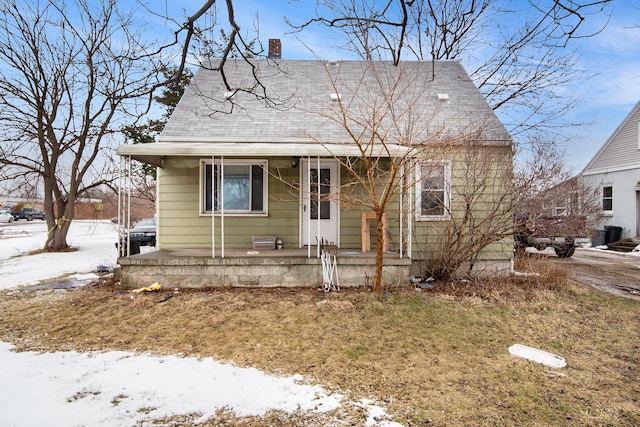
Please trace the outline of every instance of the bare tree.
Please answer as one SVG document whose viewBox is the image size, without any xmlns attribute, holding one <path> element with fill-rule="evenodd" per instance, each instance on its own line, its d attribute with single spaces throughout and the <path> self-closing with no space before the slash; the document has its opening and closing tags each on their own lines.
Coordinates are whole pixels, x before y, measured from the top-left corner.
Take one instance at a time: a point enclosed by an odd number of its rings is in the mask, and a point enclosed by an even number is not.
<svg viewBox="0 0 640 427">
<path fill-rule="evenodd" d="M 433 60 L 456 59 L 465 62 L 472 78 L 493 108 L 501 114 L 503 121 L 514 137 L 539 132 L 557 132 L 566 114 L 578 100 L 573 96 L 564 96 L 554 89 L 580 77 L 575 66 L 576 54 L 572 47 L 575 40 L 593 35 L 584 30 L 586 20 L 592 15 L 605 13 L 611 0 L 580 1 L 572 0 L 539 1 L 535 0 L 518 4 L 496 0 L 453 0 L 441 1 L 359 0 L 327 1 L 319 0 L 316 18 L 300 24 L 292 24 L 298 31 L 316 23 L 342 32 L 346 40 L 345 47 L 366 59 L 392 59 L 396 65 L 403 59 Z"/>
<path fill-rule="evenodd" d="M 160 134 L 185 91 L 193 77 L 193 72 L 189 69 L 182 70 L 182 76 L 176 81 L 175 76 L 178 70 L 175 66 L 160 70 L 164 78 L 168 83 L 161 90 L 160 94 L 153 97 L 154 101 L 164 109 L 162 115 L 156 119 L 149 119 L 144 123 L 140 124 L 134 123 L 123 127 L 121 131 L 127 143 L 142 144 L 155 142 L 156 137 Z M 144 199 L 155 202 L 156 192 L 156 167 L 145 163 L 133 162 L 132 181 L 133 191 Z"/>
<path fill-rule="evenodd" d="M 115 131 L 113 124 L 137 112 L 136 100 L 150 93 L 150 88 L 159 83 L 157 78 L 158 62 L 145 54 L 150 46 L 142 44 L 143 37 L 137 32 L 133 20 L 133 11 L 122 15 L 113 1 L 102 1 L 96 5 L 84 0 L 71 3 L 45 2 L 27 5 L 10 0 L 2 0 L 0 17 L 0 60 L 4 69 L 0 82 L 0 123 L 3 138 L 1 159 L 3 167 L 12 171 L 12 178 L 41 181 L 44 193 L 44 209 L 50 231 L 44 247 L 53 251 L 67 248 L 66 235 L 74 215 L 75 201 L 84 193 L 112 179 L 101 156 L 102 150 L 110 143 Z"/>
<path fill-rule="evenodd" d="M 511 253 L 512 248 L 510 244 L 502 245 L 501 241 L 510 239 L 514 232 L 513 209 L 513 183 L 512 154 L 508 147 L 470 145 L 453 153 L 452 160 L 454 164 L 452 181 L 463 182 L 464 185 L 451 185 L 451 202 L 448 221 L 438 223 L 426 222 L 422 233 L 417 233 L 415 238 L 422 249 L 424 262 L 422 269 L 422 276 L 446 280 L 465 273 L 470 276 L 478 272 L 477 264 L 487 252 L 503 252 L 506 246 Z"/>
<path fill-rule="evenodd" d="M 599 187 L 591 186 L 583 180 L 580 175 L 572 176 L 565 170 L 563 158 L 551 145 L 547 145 L 546 149 L 538 145 L 537 157 L 528 159 L 518 170 L 515 180 L 514 207 L 515 229 L 524 231 L 531 227 L 538 219 L 553 218 L 562 218 L 563 225 L 560 230 L 567 236 L 586 237 L 590 231 L 598 228 L 602 219 L 602 199 Z"/>
<path fill-rule="evenodd" d="M 184 20 L 153 11 L 142 5 L 125 12 L 115 0 L 57 2 L 52 0 L 30 4 L 19 3 L 15 0 L 0 0 L 0 61 L 3 71 L 0 81 L 0 131 L 3 135 L 0 150 L 0 175 L 5 182 L 42 189 L 49 232 L 45 246 L 49 251 L 67 248 L 66 237 L 73 215 L 75 201 L 85 192 L 113 180 L 108 157 L 101 154 L 115 142 L 115 135 L 124 122 L 135 123 L 150 106 L 154 89 L 180 81 L 193 48 L 194 36 L 221 23 L 206 20 L 207 14 L 216 7 L 216 0 L 204 1 L 200 9 Z M 147 41 L 145 29 L 135 18 L 141 12 L 162 17 L 176 29 L 168 42 Z M 225 60 L 244 40 L 235 19 L 232 0 L 226 0 L 227 22 L 231 29 L 217 69 L 222 74 Z M 178 71 L 167 79 L 162 77 L 166 59 L 175 62 Z M 238 87 L 224 79 L 228 89 L 250 91 L 260 87 L 257 77 L 250 89 L 243 85 Z"/>
<path fill-rule="evenodd" d="M 470 192 L 455 196 L 459 200 L 452 211 L 443 200 L 451 195 L 421 192 L 419 196 L 433 208 L 442 209 L 442 215 L 454 219 L 449 222 L 462 239 L 472 239 L 472 244 L 457 253 L 448 253 L 446 269 L 457 270 L 461 263 L 472 258 L 488 245 L 512 233 L 511 193 L 504 183 L 511 183 L 512 152 L 510 145 L 495 147 L 482 145 L 472 148 L 481 140 L 488 124 L 479 112 L 473 117 L 458 117 L 451 121 L 444 120 L 443 103 L 434 103 L 435 94 L 430 76 L 423 73 L 424 67 L 416 63 L 401 63 L 397 67 L 388 62 L 362 62 L 362 70 L 355 82 L 352 78 L 342 79 L 338 66 L 326 68 L 334 97 L 333 107 L 309 105 L 309 112 L 320 115 L 344 129 L 349 146 L 357 147 L 359 155 L 355 157 L 333 156 L 347 175 L 342 177 L 338 201 L 343 209 L 373 211 L 376 221 L 376 269 L 373 288 L 379 291 L 382 287 L 382 280 L 385 234 L 383 217 L 392 212 L 403 212 L 399 215 L 393 215 L 401 234 L 393 233 L 404 242 L 396 247 L 406 252 L 408 236 L 416 230 L 424 231 L 424 226 L 409 228 L 403 218 L 407 214 L 415 215 L 412 198 L 417 196 L 412 189 L 430 178 L 439 168 L 439 163 L 427 160 L 456 159 L 466 175 L 457 177 Z M 483 173 L 487 176 L 481 188 L 478 184 L 481 165 L 496 165 Z M 485 208 L 488 196 L 493 197 L 494 210 L 488 213 Z M 435 228 L 443 229 L 445 221 L 437 221 Z M 332 146 L 316 139 L 330 151 Z M 473 153 L 474 164 L 467 162 Z M 422 173 L 415 174 L 419 164 Z M 455 255 L 462 259 L 449 260 Z M 469 230 L 476 234 L 471 237 Z"/>
<path fill-rule="evenodd" d="M 516 165 L 516 172 L 514 178 L 514 215 L 516 223 L 516 228 L 524 225 L 524 222 L 528 219 L 543 215 L 543 210 L 541 200 L 541 195 L 545 190 L 571 178 L 571 173 L 566 170 L 564 156 L 556 144 L 546 144 L 541 141 L 537 141 L 532 144 L 533 149 L 531 155 L 519 158 Z"/>
</svg>

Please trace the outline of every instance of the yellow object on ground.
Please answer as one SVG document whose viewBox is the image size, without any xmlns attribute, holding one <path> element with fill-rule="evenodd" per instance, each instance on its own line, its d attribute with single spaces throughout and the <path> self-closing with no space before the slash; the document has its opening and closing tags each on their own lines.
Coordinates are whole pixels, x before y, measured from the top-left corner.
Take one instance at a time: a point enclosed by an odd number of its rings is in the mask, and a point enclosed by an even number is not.
<svg viewBox="0 0 640 427">
<path fill-rule="evenodd" d="M 147 287 L 139 288 L 130 291 L 130 292 L 135 293 L 148 292 L 157 291 L 161 289 L 161 285 L 157 282 Z"/>
</svg>

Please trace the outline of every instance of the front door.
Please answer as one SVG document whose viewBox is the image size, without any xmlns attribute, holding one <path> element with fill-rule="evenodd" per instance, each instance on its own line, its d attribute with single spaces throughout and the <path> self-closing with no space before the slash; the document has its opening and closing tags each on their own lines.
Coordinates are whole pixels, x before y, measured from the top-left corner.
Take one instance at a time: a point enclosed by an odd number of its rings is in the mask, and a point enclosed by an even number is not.
<svg viewBox="0 0 640 427">
<path fill-rule="evenodd" d="M 317 160 L 313 159 L 309 161 L 305 159 L 302 163 L 302 170 L 301 219 L 302 223 L 300 228 L 302 233 L 301 240 L 304 245 L 315 245 L 319 239 L 339 245 L 339 211 L 337 202 L 339 193 L 338 163 L 334 160 L 320 160 L 319 165 Z"/>
</svg>

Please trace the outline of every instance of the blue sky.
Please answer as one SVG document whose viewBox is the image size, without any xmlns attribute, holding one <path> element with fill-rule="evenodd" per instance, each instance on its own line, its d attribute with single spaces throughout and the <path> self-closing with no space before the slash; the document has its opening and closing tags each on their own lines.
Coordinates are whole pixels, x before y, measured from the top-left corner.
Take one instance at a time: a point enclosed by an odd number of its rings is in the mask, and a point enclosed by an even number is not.
<svg viewBox="0 0 640 427">
<path fill-rule="evenodd" d="M 602 32 L 594 36 L 575 41 L 573 47 L 578 48 L 581 58 L 578 64 L 579 69 L 594 76 L 588 79 L 577 79 L 568 87 L 557 87 L 558 91 L 576 94 L 581 100 L 568 119 L 575 122 L 593 123 L 582 128 L 568 128 L 562 133 L 573 137 L 565 146 L 567 165 L 575 172 L 579 172 L 599 149 L 640 99 L 640 0 L 615 0 L 607 7 L 611 17 L 603 16 L 587 22 L 588 27 L 599 28 L 609 19 L 608 25 Z M 268 2 L 253 0 L 234 0 L 236 17 L 243 29 L 249 30 L 253 29 L 252 22 L 258 12 L 260 38 L 266 48 L 268 38 L 281 38 L 283 58 L 296 59 L 313 59 L 316 55 L 324 59 L 344 59 L 352 57 L 346 52 L 340 51 L 334 47 L 341 43 L 339 39 L 316 27 L 307 29 L 300 33 L 292 34 L 282 18 L 286 16 L 292 21 L 298 23 L 312 16 L 316 2 L 312 0 L 272 0 Z M 180 5 L 189 15 L 202 5 L 202 0 L 186 0 Z M 504 0 L 508 4 L 514 1 Z"/>
</svg>

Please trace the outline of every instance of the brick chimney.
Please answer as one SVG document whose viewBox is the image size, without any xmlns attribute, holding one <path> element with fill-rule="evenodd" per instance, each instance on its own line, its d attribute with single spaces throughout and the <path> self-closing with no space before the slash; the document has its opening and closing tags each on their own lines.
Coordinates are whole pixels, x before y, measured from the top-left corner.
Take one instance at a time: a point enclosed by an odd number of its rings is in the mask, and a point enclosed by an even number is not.
<svg viewBox="0 0 640 427">
<path fill-rule="evenodd" d="M 269 39 L 269 47 L 268 58 L 275 59 L 281 59 L 281 43 L 280 39 Z"/>
</svg>

